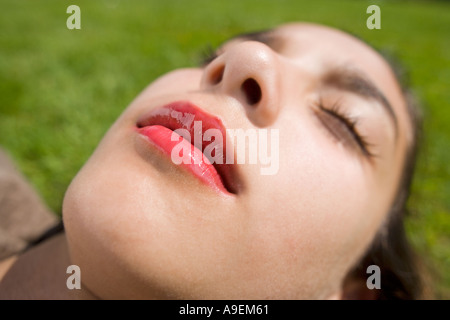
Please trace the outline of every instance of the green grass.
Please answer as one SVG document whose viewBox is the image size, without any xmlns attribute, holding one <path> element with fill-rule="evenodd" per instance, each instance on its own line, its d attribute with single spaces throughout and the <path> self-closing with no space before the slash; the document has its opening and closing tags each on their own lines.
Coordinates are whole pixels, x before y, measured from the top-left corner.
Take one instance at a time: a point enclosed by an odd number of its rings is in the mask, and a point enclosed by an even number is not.
<svg viewBox="0 0 450 320">
<path fill-rule="evenodd" d="M 79 0 L 70 2 L 62 1 L 0 0 L 0 145 L 9 151 L 19 166 L 54 211 L 59 213 L 65 190 L 73 177 L 90 155 L 109 126 L 136 95 L 155 77 L 171 69 L 195 65 L 201 52 L 208 43 L 214 46 L 232 35 L 245 31 L 264 29 L 289 21 L 311 21 L 338 27 L 358 35 L 369 42 L 398 56 L 411 71 L 411 82 L 420 97 L 425 101 L 425 139 L 410 203 L 413 213 L 407 224 L 408 233 L 416 247 L 441 276 L 435 286 L 439 298 L 450 298 L 450 161 L 450 3 L 427 1 L 310 1 L 306 0 L 280 1 L 259 0 L 243 1 L 159 1 Z M 372 3 L 381 6 L 382 30 L 368 30 L 366 26 L 366 7 Z M 69 4 L 77 4 L 81 7 L 82 30 L 68 30 L 66 26 L 66 9 Z"/>
</svg>

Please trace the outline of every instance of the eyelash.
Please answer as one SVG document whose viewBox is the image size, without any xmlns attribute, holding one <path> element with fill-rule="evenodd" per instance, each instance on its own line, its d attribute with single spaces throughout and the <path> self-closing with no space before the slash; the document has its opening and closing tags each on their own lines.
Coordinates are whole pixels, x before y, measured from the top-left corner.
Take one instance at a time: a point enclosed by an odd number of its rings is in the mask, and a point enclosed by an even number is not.
<svg viewBox="0 0 450 320">
<path fill-rule="evenodd" d="M 207 65 L 219 56 L 216 50 L 210 45 L 206 47 L 205 47 L 201 55 L 201 59 L 200 64 L 201 66 L 205 66 Z"/>
<path fill-rule="evenodd" d="M 363 154 L 370 159 L 376 156 L 370 149 L 371 145 L 364 136 L 359 133 L 357 129 L 357 122 L 358 120 L 354 118 L 340 110 L 340 106 L 337 102 L 329 107 L 325 107 L 321 100 L 317 105 L 319 111 L 315 112 L 321 112 L 333 117 L 335 119 L 339 121 L 341 125 L 343 125 L 347 131 L 347 133 L 340 132 L 336 132 L 336 129 L 332 129 L 330 124 L 327 124 L 323 118 L 323 115 L 318 115 L 319 119 L 334 137 L 341 141 L 345 143 L 352 143 L 352 141 L 347 141 L 348 137 L 342 137 L 347 134 L 351 134 L 351 139 L 356 143 Z"/>
</svg>

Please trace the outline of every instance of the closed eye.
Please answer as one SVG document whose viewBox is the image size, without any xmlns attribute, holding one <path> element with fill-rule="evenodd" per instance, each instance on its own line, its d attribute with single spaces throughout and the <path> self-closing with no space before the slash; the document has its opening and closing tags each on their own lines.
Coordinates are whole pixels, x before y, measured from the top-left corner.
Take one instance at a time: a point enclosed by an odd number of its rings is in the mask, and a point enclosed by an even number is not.
<svg viewBox="0 0 450 320">
<path fill-rule="evenodd" d="M 359 133 L 356 127 L 358 121 L 339 110 L 339 106 L 335 104 L 331 107 L 326 107 L 320 102 L 315 109 L 316 116 L 325 127 L 333 136 L 335 138 L 344 145 L 351 148 L 352 150 L 359 151 L 366 157 L 371 158 L 375 157 L 375 154 L 370 150 L 371 144 L 367 142 L 366 138 Z"/>
</svg>

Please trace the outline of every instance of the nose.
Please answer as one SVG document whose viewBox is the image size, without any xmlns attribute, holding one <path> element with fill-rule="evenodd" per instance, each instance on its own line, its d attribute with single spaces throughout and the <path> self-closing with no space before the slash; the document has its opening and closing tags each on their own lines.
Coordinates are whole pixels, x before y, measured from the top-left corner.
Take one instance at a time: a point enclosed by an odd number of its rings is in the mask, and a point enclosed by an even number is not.
<svg viewBox="0 0 450 320">
<path fill-rule="evenodd" d="M 276 120 L 280 106 L 280 81 L 277 55 L 271 48 L 259 42 L 253 41 L 245 41 L 235 44 L 230 44 L 230 48 L 226 49 L 224 53 L 211 62 L 205 69 L 202 78 L 202 87 L 234 97 L 244 106 L 247 116 L 252 123 L 259 127 L 265 127 L 270 125 Z"/>
</svg>

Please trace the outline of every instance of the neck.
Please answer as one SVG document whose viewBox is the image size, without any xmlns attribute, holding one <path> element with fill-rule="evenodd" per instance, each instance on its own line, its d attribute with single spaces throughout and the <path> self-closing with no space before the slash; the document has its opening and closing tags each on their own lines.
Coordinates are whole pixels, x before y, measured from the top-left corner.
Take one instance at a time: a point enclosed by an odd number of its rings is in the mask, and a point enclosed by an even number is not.
<svg viewBox="0 0 450 320">
<path fill-rule="evenodd" d="M 65 234 L 61 234 L 53 237 L 42 244 L 34 248 L 15 258 L 4 261 L 8 266 L 8 270 L 4 275 L 0 282 L 0 300 L 7 299 L 63 299 L 67 300 L 72 299 L 96 299 L 96 297 L 86 288 L 81 283 L 81 289 L 68 289 L 66 283 L 71 274 L 66 273 L 67 267 L 71 265 Z"/>
</svg>

